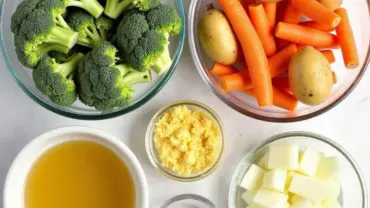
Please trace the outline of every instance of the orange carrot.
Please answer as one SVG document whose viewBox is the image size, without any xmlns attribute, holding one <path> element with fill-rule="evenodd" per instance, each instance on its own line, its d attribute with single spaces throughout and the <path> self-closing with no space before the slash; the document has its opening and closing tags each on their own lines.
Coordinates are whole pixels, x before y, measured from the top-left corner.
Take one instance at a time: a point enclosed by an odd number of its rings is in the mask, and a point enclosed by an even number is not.
<svg viewBox="0 0 370 208">
<path fill-rule="evenodd" d="M 273 88 L 273 104 L 277 107 L 279 107 L 287 110 L 292 111 L 296 110 L 298 104 L 298 100 L 292 95 L 288 93 L 283 90 L 278 89 L 274 87 Z M 255 94 L 253 89 L 248 89 L 250 90 L 246 90 L 242 91 L 245 92 L 247 94 L 255 97 Z"/>
<path fill-rule="evenodd" d="M 359 63 L 359 61 L 358 54 L 354 37 L 347 12 L 344 8 L 339 8 L 336 12 L 342 19 L 341 23 L 339 25 L 336 29 L 337 34 L 338 38 L 341 48 L 343 56 L 344 61 L 346 68 L 351 69 L 358 67 Z"/>
<path fill-rule="evenodd" d="M 289 0 L 289 2 L 284 14 L 283 22 L 294 24 L 298 24 L 300 21 L 302 15 L 301 14 L 297 9 L 293 7 L 292 2 L 292 0 Z"/>
<path fill-rule="evenodd" d="M 267 56 L 270 56 L 276 53 L 277 49 L 270 22 L 269 21 L 263 6 L 262 4 L 255 4 L 250 6 L 249 7 L 249 14 L 252 24 L 254 27 L 262 43 L 264 49 Z"/>
<path fill-rule="evenodd" d="M 270 23 L 271 28 L 274 28 L 275 26 L 276 20 L 277 4 L 276 2 L 264 2 L 263 5 L 265 12 Z"/>
<path fill-rule="evenodd" d="M 238 72 L 238 70 L 232 66 L 222 65 L 224 64 L 215 63 L 211 70 L 210 69 L 211 74 L 212 74 L 216 76 L 223 76 L 231 74 Z"/>
<path fill-rule="evenodd" d="M 341 20 L 341 17 L 330 9 L 326 7 L 317 1 L 315 0 L 292 0 L 292 5 L 299 11 L 308 17 L 320 24 L 327 25 L 328 25 L 334 28 L 337 27 Z"/>
<path fill-rule="evenodd" d="M 249 68 L 249 71 L 252 82 L 255 89 L 257 100 L 260 106 L 267 106 L 272 105 L 273 96 L 271 78 L 267 58 L 263 48 L 263 46 L 247 14 L 244 10 L 239 0 L 218 0 L 233 28 L 237 37 L 242 46 L 246 62 Z"/>
<path fill-rule="evenodd" d="M 291 24 L 280 22 L 277 26 L 275 32 L 275 36 L 279 38 L 303 45 L 309 45 L 318 48 L 329 48 L 336 44 L 337 42 L 336 38 L 337 37 L 332 34 L 328 33 L 315 29 L 299 25 Z"/>
<path fill-rule="evenodd" d="M 336 60 L 334 54 L 331 50 L 324 50 L 320 52 L 325 56 L 329 63 L 334 63 Z"/>
<path fill-rule="evenodd" d="M 336 84 L 337 82 L 337 76 L 335 72 L 333 71 L 332 70 L 333 83 Z"/>
<path fill-rule="evenodd" d="M 282 74 L 287 71 L 290 60 L 293 55 L 297 52 L 297 48 L 295 44 L 292 44 L 275 54 L 274 56 L 270 57 L 268 61 L 271 77 L 276 77 Z M 249 89 L 254 87 L 252 83 L 247 69 L 243 71 L 229 75 L 223 76 L 220 79 L 220 83 L 222 88 L 227 91 L 240 90 Z"/>
<path fill-rule="evenodd" d="M 316 29 L 320 30 L 324 32 L 330 32 L 334 30 L 334 28 L 330 26 L 326 25 L 320 24 L 314 21 L 308 21 L 300 23 L 300 25 Z"/>
</svg>

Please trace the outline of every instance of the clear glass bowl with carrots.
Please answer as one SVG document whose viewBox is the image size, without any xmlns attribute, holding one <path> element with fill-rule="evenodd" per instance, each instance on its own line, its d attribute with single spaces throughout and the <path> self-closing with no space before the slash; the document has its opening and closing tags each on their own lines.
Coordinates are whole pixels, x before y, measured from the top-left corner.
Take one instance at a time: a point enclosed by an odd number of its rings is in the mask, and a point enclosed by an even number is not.
<svg viewBox="0 0 370 208">
<path fill-rule="evenodd" d="M 285 0 L 277 2 L 266 2 L 258 3 L 254 0 L 193 0 L 190 6 L 188 26 L 190 48 L 194 61 L 199 73 L 205 82 L 220 99 L 232 108 L 245 115 L 261 120 L 275 122 L 291 122 L 305 120 L 319 115 L 333 108 L 347 97 L 360 81 L 368 65 L 370 58 L 370 6 L 368 0 L 317 0 Z M 293 83 L 298 83 L 293 76 L 289 66 L 292 58 L 306 46 L 312 46 L 324 56 L 330 66 L 331 73 L 324 73 L 324 77 L 329 75 L 332 79 L 330 95 L 320 104 L 310 105 L 298 96 Z M 215 62 L 208 56 L 199 40 L 199 23 L 204 16 L 210 4 L 223 13 L 228 20 L 231 27 L 240 46 L 238 52 L 238 60 L 232 65 L 225 65 Z M 315 86 L 318 93 L 323 84 L 316 81 L 321 79 L 310 79 L 310 84 Z M 307 84 L 304 79 L 302 84 Z M 306 96 L 312 96 L 311 92 Z"/>
</svg>

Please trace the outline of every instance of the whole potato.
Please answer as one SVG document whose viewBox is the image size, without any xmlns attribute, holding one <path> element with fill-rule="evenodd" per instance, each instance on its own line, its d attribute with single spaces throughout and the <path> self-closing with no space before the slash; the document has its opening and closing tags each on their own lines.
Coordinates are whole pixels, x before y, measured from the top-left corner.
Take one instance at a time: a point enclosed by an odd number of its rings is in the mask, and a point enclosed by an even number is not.
<svg viewBox="0 0 370 208">
<path fill-rule="evenodd" d="M 198 25 L 198 36 L 201 44 L 203 48 L 209 57 L 216 62 L 226 65 L 234 64 L 237 60 L 238 54 L 238 46 L 237 41 L 230 25 L 224 14 L 216 9 L 209 9 Z"/>
<path fill-rule="evenodd" d="M 330 95 L 333 84 L 333 80 L 332 73 L 329 62 L 321 52 L 312 47 L 308 46 L 301 49 L 293 56 L 290 62 L 289 69 L 289 78 L 290 86 L 292 93 L 296 96 L 298 100 L 308 105 L 317 105 L 325 101 L 326 98 Z"/>
<path fill-rule="evenodd" d="M 325 6 L 326 7 L 332 10 L 336 10 L 337 9 L 341 6 L 342 0 L 318 0 L 318 2 L 319 2 Z"/>
</svg>

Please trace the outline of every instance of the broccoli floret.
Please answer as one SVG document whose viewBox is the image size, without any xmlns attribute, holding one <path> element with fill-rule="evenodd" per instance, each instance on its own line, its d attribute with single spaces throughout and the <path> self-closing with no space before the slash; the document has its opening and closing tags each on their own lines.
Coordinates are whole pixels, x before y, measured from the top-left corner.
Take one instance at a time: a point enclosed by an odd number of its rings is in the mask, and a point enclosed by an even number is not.
<svg viewBox="0 0 370 208">
<path fill-rule="evenodd" d="M 146 17 L 150 28 L 162 33 L 167 36 L 169 36 L 178 35 L 180 32 L 182 24 L 181 18 L 177 12 L 176 9 L 168 5 L 162 4 L 159 5 L 159 6 L 147 12 Z"/>
<path fill-rule="evenodd" d="M 38 5 L 41 0 L 25 0 L 21 2 L 16 9 L 11 18 L 11 30 L 14 34 L 18 34 L 19 30 L 24 19 L 26 19 L 28 15 L 34 11 Z"/>
<path fill-rule="evenodd" d="M 142 72 L 138 72 L 127 65 L 116 65 L 117 58 L 116 55 L 117 50 L 110 42 L 105 42 L 93 49 L 79 65 L 77 78 L 78 88 L 78 94 L 81 101 L 87 105 L 103 111 L 110 110 L 117 107 L 121 107 L 127 105 L 132 100 L 134 93 L 133 85 L 137 83 L 142 83 L 151 82 L 151 76 L 150 71 Z"/>
<path fill-rule="evenodd" d="M 77 97 L 76 86 L 73 79 L 75 74 L 76 69 L 78 68 L 78 64 L 85 55 L 81 53 L 76 53 L 70 57 L 64 62 L 61 63 L 56 61 L 55 59 L 48 56 L 44 57 L 33 72 L 33 79 L 37 88 L 44 94 L 50 98 L 50 100 L 56 104 L 63 106 L 70 106 L 76 101 Z"/>
<path fill-rule="evenodd" d="M 78 7 L 85 10 L 90 13 L 90 14 L 96 18 L 100 17 L 102 14 L 104 10 L 103 6 L 96 0 L 60 0 L 68 7 Z"/>
<path fill-rule="evenodd" d="M 77 42 L 78 44 L 92 48 L 96 47 L 96 46 L 102 44 L 103 40 L 98 31 L 95 24 L 95 20 L 93 16 L 83 10 L 79 9 L 77 9 L 70 12 L 69 13 L 67 18 L 67 22 L 73 30 L 79 33 L 79 36 Z"/>
<path fill-rule="evenodd" d="M 113 27 L 114 22 L 113 19 L 110 18 L 104 15 L 103 15 L 97 19 L 95 23 L 98 30 L 103 40 L 108 40 L 111 31 Z"/>
<path fill-rule="evenodd" d="M 167 37 L 163 34 L 155 30 L 150 30 L 149 25 L 147 21 L 144 13 L 136 12 L 132 12 L 126 15 L 125 15 L 119 26 L 117 30 L 117 43 L 119 48 L 122 52 L 124 59 L 134 68 L 140 71 L 145 71 L 151 68 L 157 73 L 160 74 L 166 71 L 172 63 L 172 61 L 168 49 L 169 42 Z"/>
<path fill-rule="evenodd" d="M 113 19 L 116 19 L 126 10 L 135 8 L 141 11 L 147 11 L 155 7 L 159 4 L 159 0 L 107 0 L 104 12 L 107 16 Z"/>
<path fill-rule="evenodd" d="M 21 63 L 28 67 L 34 68 L 42 57 L 49 51 L 57 51 L 61 52 L 66 53 L 74 46 L 78 37 L 78 33 L 60 26 L 58 26 L 54 15 L 57 7 L 52 8 L 44 7 L 40 7 L 40 9 L 36 9 L 31 13 L 28 16 L 22 23 L 18 33 L 14 35 L 16 51 L 18 56 Z"/>
</svg>

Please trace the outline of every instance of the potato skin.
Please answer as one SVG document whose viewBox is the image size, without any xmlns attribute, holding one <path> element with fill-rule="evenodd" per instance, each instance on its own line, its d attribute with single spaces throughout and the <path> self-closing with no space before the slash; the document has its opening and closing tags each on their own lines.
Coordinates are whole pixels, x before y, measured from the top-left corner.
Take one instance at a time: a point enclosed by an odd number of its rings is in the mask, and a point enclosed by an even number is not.
<svg viewBox="0 0 370 208">
<path fill-rule="evenodd" d="M 330 94 L 333 84 L 333 80 L 332 73 L 329 62 L 327 60 L 324 55 L 312 47 L 308 46 L 301 49 L 293 56 L 290 62 L 289 69 L 289 78 L 290 88 L 292 92 L 297 98 L 301 102 L 308 105 L 316 105 L 320 104 L 326 100 Z"/>
<path fill-rule="evenodd" d="M 228 65 L 234 64 L 237 60 L 238 54 L 238 46 L 236 38 L 229 23 L 224 14 L 216 9 L 209 9 L 198 25 L 198 36 L 201 44 L 206 53 L 212 60 L 221 64 Z"/>
<path fill-rule="evenodd" d="M 338 9 L 341 5 L 342 4 L 342 0 L 318 0 L 318 2 L 319 2 L 325 6 L 326 7 L 334 11 L 334 10 Z"/>
</svg>

